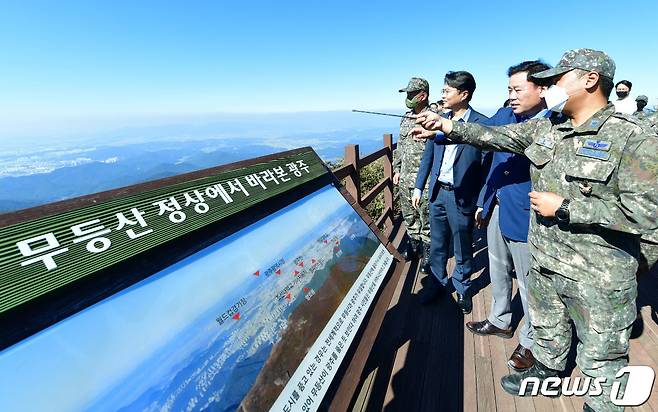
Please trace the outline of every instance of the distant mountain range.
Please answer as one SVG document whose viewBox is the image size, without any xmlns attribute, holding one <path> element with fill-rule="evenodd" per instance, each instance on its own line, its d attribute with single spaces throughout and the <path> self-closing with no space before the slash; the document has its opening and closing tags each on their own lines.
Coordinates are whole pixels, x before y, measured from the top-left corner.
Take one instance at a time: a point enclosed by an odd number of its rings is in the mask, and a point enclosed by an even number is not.
<svg viewBox="0 0 658 412">
<path fill-rule="evenodd" d="M 171 140 L 130 143 L 120 145 L 80 144 L 51 148 L 3 152 L 0 156 L 0 213 L 12 211 L 170 176 L 229 163 L 304 146 L 312 146 L 325 161 L 343 157 L 345 144 L 358 143 L 363 154 L 369 153 L 382 146 L 382 134 L 393 130 L 382 129 L 354 130 L 324 133 L 308 133 L 283 137 L 258 139 L 250 138 L 232 138 L 193 140 Z"/>
</svg>

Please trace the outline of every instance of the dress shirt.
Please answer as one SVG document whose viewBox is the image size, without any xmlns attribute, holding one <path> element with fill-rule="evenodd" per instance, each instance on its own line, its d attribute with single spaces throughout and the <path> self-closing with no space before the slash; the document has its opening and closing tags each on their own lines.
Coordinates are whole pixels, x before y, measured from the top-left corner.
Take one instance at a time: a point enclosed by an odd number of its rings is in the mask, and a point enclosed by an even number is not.
<svg viewBox="0 0 658 412">
<path fill-rule="evenodd" d="M 456 154 L 458 146 L 456 145 L 446 145 L 444 149 L 444 153 L 438 179 L 439 182 L 452 185 L 454 184 L 453 169 Z M 466 111 L 459 118 L 455 118 L 451 117 L 452 121 L 459 121 L 468 122 L 471 113 L 471 109 L 469 106 Z"/>
</svg>

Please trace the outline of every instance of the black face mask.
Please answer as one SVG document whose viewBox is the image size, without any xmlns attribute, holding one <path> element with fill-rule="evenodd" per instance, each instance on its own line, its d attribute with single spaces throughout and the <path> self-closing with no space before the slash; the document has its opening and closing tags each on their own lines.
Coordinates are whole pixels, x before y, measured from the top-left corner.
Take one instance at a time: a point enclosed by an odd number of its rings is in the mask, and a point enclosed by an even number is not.
<svg viewBox="0 0 658 412">
<path fill-rule="evenodd" d="M 630 92 L 624 91 L 616 91 L 617 96 L 619 99 L 623 99 L 627 97 L 628 97 L 629 93 Z"/>
</svg>

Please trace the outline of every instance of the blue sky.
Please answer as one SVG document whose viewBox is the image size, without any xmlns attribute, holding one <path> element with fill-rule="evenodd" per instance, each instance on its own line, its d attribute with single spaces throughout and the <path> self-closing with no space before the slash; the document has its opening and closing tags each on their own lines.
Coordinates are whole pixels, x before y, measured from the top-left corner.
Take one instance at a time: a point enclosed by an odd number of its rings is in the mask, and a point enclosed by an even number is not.
<svg viewBox="0 0 658 412">
<path fill-rule="evenodd" d="M 658 2 L 581 1 L 530 2 L 508 1 L 419 2 L 414 9 L 406 2 L 289 1 L 285 2 L 261 1 L 239 2 L 217 1 L 158 2 L 154 1 L 59 1 L 3 2 L 0 22 L 0 130 L 17 133 L 34 127 L 68 129 L 102 122 L 119 126 L 150 117 L 165 121 L 169 117 L 202 113 L 348 110 L 354 108 L 404 108 L 398 91 L 412 75 L 426 76 L 437 99 L 444 72 L 463 68 L 475 74 L 478 85 L 473 106 L 492 110 L 506 98 L 506 67 L 525 59 L 542 58 L 554 65 L 566 48 L 587 47 L 605 50 L 617 61 L 617 79 L 628 78 L 634 83 L 633 94 L 648 94 L 652 104 L 658 103 L 658 79 L 653 72 L 658 65 L 658 55 L 652 50 L 658 35 L 658 29 L 653 20 L 658 13 Z"/>
<path fill-rule="evenodd" d="M 228 297 L 228 306 L 234 302 L 233 291 L 255 278 L 251 275 L 255 269 L 262 268 L 278 259 L 286 248 L 313 229 L 348 202 L 332 187 L 328 186 L 260 221 L 121 292 L 106 299 L 11 347 L 0 353 L 0 410 L 78 410 L 124 379 L 139 365 L 164 346 L 175 340 L 177 335 L 201 314 Z M 268 243 L 268 248 L 254 248 L 253 245 Z M 218 271 L 208 271 L 209 267 L 226 269 Z M 221 289 L 207 286 L 221 284 Z"/>
</svg>

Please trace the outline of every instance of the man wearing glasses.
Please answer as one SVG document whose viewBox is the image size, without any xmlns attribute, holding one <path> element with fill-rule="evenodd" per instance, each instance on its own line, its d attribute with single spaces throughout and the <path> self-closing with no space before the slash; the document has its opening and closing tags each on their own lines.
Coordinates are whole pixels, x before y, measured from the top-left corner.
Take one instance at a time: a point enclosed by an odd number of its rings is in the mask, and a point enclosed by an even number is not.
<svg viewBox="0 0 658 412">
<path fill-rule="evenodd" d="M 474 215 L 483 177 L 481 151 L 473 146 L 461 144 L 451 145 L 435 144 L 435 140 L 427 140 L 416 182 L 412 202 L 415 206 L 419 204 L 426 182 L 429 177 L 429 191 L 430 233 L 431 237 L 430 256 L 431 271 L 433 275 L 421 293 L 421 302 L 425 304 L 432 302 L 448 284 L 447 262 L 450 255 L 449 247 L 452 240 L 456 265 L 452 275 L 452 283 L 457 293 L 457 304 L 465 315 L 472 311 L 472 301 L 469 290 L 471 282 L 470 277 L 473 271 L 473 237 Z M 485 123 L 489 118 L 469 107 L 476 85 L 474 77 L 466 71 L 449 72 L 445 75 L 442 99 L 445 107 L 451 111 L 445 115 L 454 121 L 474 123 Z"/>
</svg>

